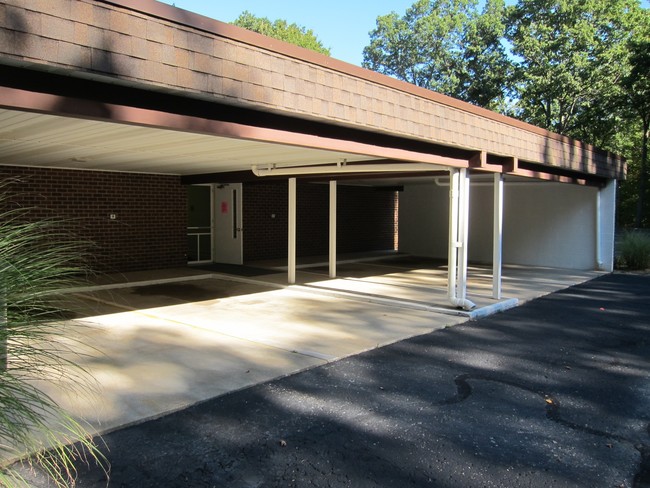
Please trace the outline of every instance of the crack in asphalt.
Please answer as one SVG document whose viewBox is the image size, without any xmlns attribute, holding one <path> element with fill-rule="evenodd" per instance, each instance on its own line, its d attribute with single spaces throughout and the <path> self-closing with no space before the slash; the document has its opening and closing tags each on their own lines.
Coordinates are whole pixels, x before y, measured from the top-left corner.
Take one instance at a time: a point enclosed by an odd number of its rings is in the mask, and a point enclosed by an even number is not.
<svg viewBox="0 0 650 488">
<path fill-rule="evenodd" d="M 473 392 L 470 380 L 485 381 L 502 384 L 534 394 L 542 398 L 545 404 L 546 417 L 550 420 L 577 431 L 600 437 L 614 440 L 631 445 L 639 452 L 641 458 L 638 469 L 634 477 L 632 488 L 650 488 L 650 446 L 632 440 L 620 435 L 582 425 L 563 419 L 560 414 L 560 402 L 552 395 L 516 382 L 477 374 L 462 374 L 453 379 L 457 390 L 455 395 L 437 403 L 438 406 L 449 405 L 459 403 L 467 399 Z M 650 436 L 650 423 L 646 428 Z"/>
</svg>

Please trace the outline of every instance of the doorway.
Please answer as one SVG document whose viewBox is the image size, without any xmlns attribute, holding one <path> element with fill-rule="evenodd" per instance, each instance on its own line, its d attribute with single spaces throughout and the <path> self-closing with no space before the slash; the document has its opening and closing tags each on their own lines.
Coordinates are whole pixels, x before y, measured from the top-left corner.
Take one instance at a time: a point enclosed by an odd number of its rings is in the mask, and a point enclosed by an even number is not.
<svg viewBox="0 0 650 488">
<path fill-rule="evenodd" d="M 187 236 L 187 259 L 189 264 L 208 263 L 212 263 L 212 237 L 213 233 L 212 224 L 212 189 L 211 185 L 193 185 L 188 187 L 187 209 L 188 213 Z"/>
<path fill-rule="evenodd" d="M 230 184 L 193 185 L 188 187 L 188 199 L 187 256 L 189 264 L 221 263 L 242 265 L 243 261 L 242 212 L 242 183 Z"/>
<path fill-rule="evenodd" d="M 213 208 L 214 216 L 214 252 L 213 261 L 217 263 L 234 264 L 239 265 L 243 264 L 242 189 L 242 183 L 233 183 L 229 184 L 217 184 L 213 186 L 214 204 Z"/>
</svg>

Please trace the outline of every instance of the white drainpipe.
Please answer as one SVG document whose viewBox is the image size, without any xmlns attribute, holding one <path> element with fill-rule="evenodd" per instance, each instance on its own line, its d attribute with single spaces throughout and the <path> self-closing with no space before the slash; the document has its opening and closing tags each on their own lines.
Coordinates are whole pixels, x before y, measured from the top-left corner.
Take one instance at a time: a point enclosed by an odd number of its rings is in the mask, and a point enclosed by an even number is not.
<svg viewBox="0 0 650 488">
<path fill-rule="evenodd" d="M 308 166 L 297 166 L 277 167 L 273 165 L 262 166 L 256 165 L 252 165 L 251 170 L 257 177 L 276 176 L 321 175 L 326 174 L 344 174 L 349 173 L 360 174 L 365 173 L 410 172 L 432 172 L 444 170 L 444 167 L 438 165 L 426 163 L 402 163 L 380 164 L 366 164 L 342 162 L 335 164 L 323 164 Z"/>
<path fill-rule="evenodd" d="M 448 276 L 448 300 L 452 305 L 468 310 L 475 308 L 475 304 L 466 298 L 468 217 L 469 203 L 469 180 L 466 168 L 459 169 L 450 169 L 450 204 L 449 233 Z"/>
</svg>

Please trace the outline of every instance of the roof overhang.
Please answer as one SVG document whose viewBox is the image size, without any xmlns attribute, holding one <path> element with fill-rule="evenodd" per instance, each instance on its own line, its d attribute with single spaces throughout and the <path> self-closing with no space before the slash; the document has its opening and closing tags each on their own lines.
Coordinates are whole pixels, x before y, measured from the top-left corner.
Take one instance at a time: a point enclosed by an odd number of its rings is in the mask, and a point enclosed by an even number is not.
<svg viewBox="0 0 650 488">
<path fill-rule="evenodd" d="M 588 145 L 397 80 L 154 1 L 53 0 L 28 7 L 17 4 L 2 22 L 6 43 L 0 44 L 0 117 L 0 164 L 179 174 L 189 178 L 250 172 L 253 166 L 291 167 L 366 162 L 370 164 L 422 164 L 439 169 L 468 168 L 475 173 L 499 172 L 546 180 L 596 184 L 626 175 L 623 159 Z M 321 176 L 343 175 L 337 170 Z"/>
<path fill-rule="evenodd" d="M 286 167 L 339 164 L 343 162 L 382 161 L 422 164 L 422 168 L 468 167 L 470 153 L 437 154 L 431 146 L 418 144 L 381 145 L 381 139 L 361 138 L 354 140 L 246 124 L 147 108 L 108 103 L 51 93 L 37 92 L 10 87 L 0 87 L 0 153 L 2 164 L 117 171 L 163 173 L 185 175 L 226 172 L 249 171 L 254 167 Z"/>
<path fill-rule="evenodd" d="M 376 158 L 341 151 L 310 148 L 266 141 L 217 135 L 209 133 L 167 129 L 130 123 L 120 123 L 16 110 L 0 109 L 0 160 L 3 165 L 32 166 L 59 168 L 187 175 L 216 172 L 249 171 L 254 164 L 283 166 L 299 164 L 308 165 L 320 165 L 344 160 L 351 161 L 362 161 Z"/>
</svg>

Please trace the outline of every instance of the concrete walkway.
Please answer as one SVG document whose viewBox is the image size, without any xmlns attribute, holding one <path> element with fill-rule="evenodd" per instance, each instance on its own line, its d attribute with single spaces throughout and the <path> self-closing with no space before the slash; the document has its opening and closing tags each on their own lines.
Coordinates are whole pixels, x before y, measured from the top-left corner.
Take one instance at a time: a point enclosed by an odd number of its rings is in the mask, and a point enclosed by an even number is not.
<svg viewBox="0 0 650 488">
<path fill-rule="evenodd" d="M 372 301 L 367 295 L 403 293 L 401 298 L 442 303 L 446 291 L 440 286 L 446 271 L 433 268 L 400 266 L 395 263 L 351 263 L 340 268 L 349 277 L 327 281 L 316 268 L 299 271 L 300 286 L 284 287 L 284 273 L 252 277 L 225 276 L 194 269 L 169 270 L 102 277 L 97 286 L 76 292 L 85 317 L 71 321 L 65 343 L 80 356 L 74 357 L 95 380 L 92 386 L 80 391 L 74 384 L 42 385 L 47 392 L 76 417 L 89 423 L 95 432 L 104 433 L 123 426 L 159 416 L 220 395 L 394 342 L 467 321 L 467 316 L 417 309 Z M 597 273 L 549 269 L 509 268 L 504 283 L 504 294 L 526 300 L 595 277 Z M 490 275 L 482 268 L 470 268 L 470 287 L 474 297 L 481 291 L 488 302 Z"/>
<path fill-rule="evenodd" d="M 72 390 L 49 387 L 47 391 L 67 410 L 89 422 L 99 433 L 178 409 L 219 395 L 406 338 L 465 321 L 464 317 L 405 310 L 289 289 L 269 290 L 257 285 L 247 285 L 250 294 L 87 317 L 73 322 L 75 333 L 71 348 L 85 354 L 77 359 L 97 382 L 96 394 L 81 398 Z M 207 279 L 176 283 L 174 287 L 206 290 L 223 287 L 225 280 Z M 133 294 L 137 294 L 137 288 L 93 294 L 93 296 L 111 294 L 117 308 Z M 102 306 L 112 306 L 102 298 Z"/>
<path fill-rule="evenodd" d="M 98 467 L 78 462 L 78 488 L 133 487 L 221 487 L 240 488 L 283 487 L 360 488 L 413 487 L 646 488 L 650 487 L 650 307 L 650 276 L 611 274 L 492 316 L 403 341 L 213 399 L 187 409 L 105 435 L 101 444 L 111 465 L 109 481 Z M 193 372 L 227 382 L 217 370 L 206 375 L 211 352 L 243 364 L 282 368 L 271 360 L 285 361 L 287 352 L 266 358 L 228 353 L 228 347 L 214 347 L 213 334 L 197 336 L 195 355 L 183 354 L 177 359 L 195 364 L 191 367 L 165 359 L 187 340 L 185 325 L 159 331 L 164 350 L 126 362 L 159 367 L 162 378 L 170 371 L 178 381 L 155 380 L 155 372 L 143 372 L 160 389 L 152 398 L 171 390 L 183 391 Z M 297 294 L 285 298 L 324 307 L 322 317 L 305 316 L 300 308 L 282 311 L 266 306 L 268 328 L 276 327 L 275 317 L 286 318 L 316 340 L 309 347 L 323 344 L 328 336 L 342 348 L 353 327 L 383 326 L 420 320 L 420 314 L 365 311 L 359 316 L 347 315 L 350 303 L 311 302 L 316 298 Z M 49 486 L 43 475 L 23 471 L 33 487 Z M 127 398 L 148 386 L 134 377 Z M 307 327 L 311 323 L 337 324 L 319 331 Z M 281 341 L 290 341 L 282 327 Z M 127 326 L 118 320 L 110 328 Z M 210 323 L 220 322 L 215 314 Z"/>
</svg>

